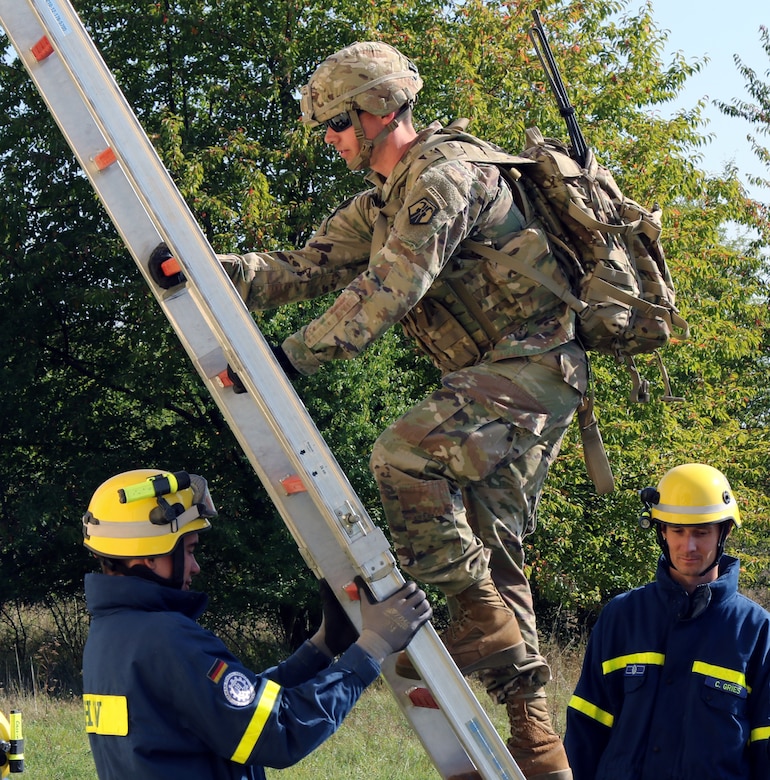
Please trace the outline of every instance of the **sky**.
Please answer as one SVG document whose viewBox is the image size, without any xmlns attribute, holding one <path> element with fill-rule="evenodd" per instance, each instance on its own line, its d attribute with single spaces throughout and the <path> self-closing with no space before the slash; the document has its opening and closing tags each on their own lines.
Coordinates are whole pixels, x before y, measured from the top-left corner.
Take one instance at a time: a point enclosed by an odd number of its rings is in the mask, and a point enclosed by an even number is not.
<svg viewBox="0 0 770 780">
<path fill-rule="evenodd" d="M 770 4 L 765 0 L 652 0 L 653 18 L 660 29 L 668 31 L 666 54 L 681 52 L 687 61 L 707 56 L 709 61 L 700 72 L 689 79 L 675 107 L 692 107 L 701 97 L 730 103 L 735 98 L 751 102 L 743 77 L 738 71 L 732 55 L 738 53 L 745 65 L 751 67 L 763 83 L 769 83 L 770 60 L 762 47 L 759 30 L 760 25 L 770 26 Z M 703 132 L 715 134 L 714 140 L 702 150 L 703 160 L 697 167 L 709 173 L 720 174 L 726 163 L 735 162 L 740 173 L 756 170 L 761 175 L 770 176 L 753 153 L 745 135 L 753 130 L 749 123 L 725 115 L 710 104 L 705 113 L 710 122 Z M 749 195 L 765 202 L 770 201 L 770 191 L 748 187 Z M 767 137 L 760 137 L 760 142 L 767 146 L 770 141 Z M 627 11 L 641 6 L 632 2 Z"/>
</svg>

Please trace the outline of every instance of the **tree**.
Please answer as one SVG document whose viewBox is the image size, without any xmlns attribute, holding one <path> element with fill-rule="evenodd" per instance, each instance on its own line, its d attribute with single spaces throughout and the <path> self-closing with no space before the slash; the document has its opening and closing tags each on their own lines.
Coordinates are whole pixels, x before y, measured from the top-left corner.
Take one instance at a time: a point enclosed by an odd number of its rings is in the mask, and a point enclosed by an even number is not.
<svg viewBox="0 0 770 780">
<path fill-rule="evenodd" d="M 533 7 L 540 10 L 588 139 L 634 198 L 664 206 L 669 257 L 694 338 L 665 349 L 665 362 L 687 403 L 663 406 L 656 388 L 652 405 L 632 408 L 617 400 L 627 393 L 625 374 L 608 359 L 593 359 L 601 426 L 620 486 L 615 495 L 598 498 L 588 483 L 574 430 L 549 478 L 529 556 L 539 604 L 592 610 L 614 592 L 647 578 L 654 562 L 654 544 L 635 529 L 636 489 L 654 482 L 668 466 L 698 457 L 726 469 L 746 510 L 750 575 L 757 580 L 766 568 L 767 551 L 761 540 L 768 523 L 766 380 L 767 319 L 760 250 L 767 242 L 767 217 L 732 178 L 710 179 L 697 169 L 697 150 L 703 143 L 701 105 L 664 120 L 656 109 L 672 100 L 701 63 L 661 59 L 665 39 L 647 5 L 634 12 L 621 2 L 481 2 L 320 3 L 165 0 L 137 6 L 124 0 L 79 0 L 76 8 L 216 251 L 271 249 L 302 244 L 323 214 L 364 185 L 298 119 L 296 92 L 326 55 L 357 39 L 386 39 L 416 61 L 427 84 L 416 107 L 417 123 L 468 115 L 473 131 L 515 151 L 523 144 L 525 126 L 538 124 L 546 134 L 564 136 L 564 129 L 527 36 Z M 205 474 L 222 515 L 203 548 L 210 577 L 203 581 L 223 622 L 247 613 L 266 614 L 289 634 L 312 618 L 315 584 L 222 417 L 198 380 L 19 62 L 8 55 L 0 63 L 0 105 L 7 120 L 0 128 L 0 279 L 2 342 L 0 479 L 2 483 L 0 602 L 40 599 L 46 591 L 76 592 L 89 560 L 79 544 L 80 518 L 96 485 L 113 473 L 142 464 Z M 374 437 L 438 379 L 395 329 L 358 359 L 297 382 L 297 390 L 375 519 L 383 519 L 367 463 Z M 270 341 L 286 336 L 327 303 L 323 299 L 257 315 L 258 324 Z M 718 228 L 730 219 L 760 231 L 756 244 L 732 246 Z"/>
</svg>

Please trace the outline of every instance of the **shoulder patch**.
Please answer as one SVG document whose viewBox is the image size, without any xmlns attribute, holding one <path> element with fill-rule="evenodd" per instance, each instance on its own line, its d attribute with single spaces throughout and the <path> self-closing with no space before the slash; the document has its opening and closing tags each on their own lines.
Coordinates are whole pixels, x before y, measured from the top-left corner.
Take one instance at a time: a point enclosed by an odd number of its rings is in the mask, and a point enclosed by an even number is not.
<svg viewBox="0 0 770 780">
<path fill-rule="evenodd" d="M 256 690 L 253 684 L 246 675 L 238 671 L 233 671 L 226 675 L 223 682 L 223 688 L 224 696 L 231 705 L 237 707 L 245 707 L 250 705 L 254 700 L 256 696 Z"/>
<path fill-rule="evenodd" d="M 414 225 L 423 225 L 428 224 L 439 209 L 438 205 L 430 197 L 423 197 L 408 207 L 409 224 Z"/>
</svg>

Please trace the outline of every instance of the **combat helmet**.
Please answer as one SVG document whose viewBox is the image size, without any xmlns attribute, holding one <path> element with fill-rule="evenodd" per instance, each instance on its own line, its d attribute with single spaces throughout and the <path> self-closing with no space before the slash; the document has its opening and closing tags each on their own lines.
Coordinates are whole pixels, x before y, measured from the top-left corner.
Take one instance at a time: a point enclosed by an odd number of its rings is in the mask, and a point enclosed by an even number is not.
<svg viewBox="0 0 770 780">
<path fill-rule="evenodd" d="M 308 83 L 301 90 L 302 121 L 312 127 L 331 122 L 347 114 L 361 146 L 361 152 L 348 166 L 355 170 L 368 166 L 372 149 L 399 124 L 399 114 L 412 107 L 423 84 L 415 65 L 395 48 L 383 42 L 356 42 L 331 55 L 319 65 Z M 381 117 L 396 111 L 397 116 L 376 139 L 365 139 L 357 111 L 364 111 Z"/>
</svg>

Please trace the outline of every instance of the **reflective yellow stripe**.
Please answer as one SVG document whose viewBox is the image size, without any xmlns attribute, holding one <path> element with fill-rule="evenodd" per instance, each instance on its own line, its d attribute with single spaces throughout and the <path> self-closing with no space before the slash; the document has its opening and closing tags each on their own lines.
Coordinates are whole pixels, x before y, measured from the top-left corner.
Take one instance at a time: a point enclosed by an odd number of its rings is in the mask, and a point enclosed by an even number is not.
<svg viewBox="0 0 770 780">
<path fill-rule="evenodd" d="M 665 654 L 653 652 L 642 652 L 638 653 L 634 653 L 607 660 L 602 663 L 602 670 L 605 675 L 624 668 L 630 664 L 663 665 L 665 660 Z"/>
<path fill-rule="evenodd" d="M 570 699 L 568 706 L 583 713 L 589 717 L 608 727 L 612 727 L 614 723 L 614 716 L 610 713 L 603 710 L 580 697 L 573 695 Z"/>
<path fill-rule="evenodd" d="M 700 661 L 695 661 L 692 667 L 692 671 L 706 676 L 711 676 L 723 680 L 734 683 L 743 687 L 750 693 L 752 689 L 747 684 L 745 674 L 739 671 L 719 666 L 713 665 Z"/>
<path fill-rule="evenodd" d="M 124 736 L 128 735 L 128 715 L 127 700 L 124 696 L 89 694 L 83 695 L 86 732 L 103 735 Z"/>
<path fill-rule="evenodd" d="M 752 743 L 764 740 L 770 739 L 770 726 L 753 729 L 751 732 L 749 742 Z"/>
<path fill-rule="evenodd" d="M 237 747 L 231 758 L 232 761 L 243 764 L 247 761 L 273 709 L 276 700 L 281 689 L 280 685 L 272 681 L 267 681 L 252 718 Z"/>
</svg>

